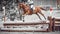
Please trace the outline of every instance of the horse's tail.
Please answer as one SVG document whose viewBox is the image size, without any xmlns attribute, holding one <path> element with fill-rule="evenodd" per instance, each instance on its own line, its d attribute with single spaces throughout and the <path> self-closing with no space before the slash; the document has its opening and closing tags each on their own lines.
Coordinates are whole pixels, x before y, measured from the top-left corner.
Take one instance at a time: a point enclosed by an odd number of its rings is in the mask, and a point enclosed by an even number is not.
<svg viewBox="0 0 60 34">
<path fill-rule="evenodd" d="M 46 11 L 46 9 L 45 9 L 41 7 L 39 8 Z"/>
</svg>

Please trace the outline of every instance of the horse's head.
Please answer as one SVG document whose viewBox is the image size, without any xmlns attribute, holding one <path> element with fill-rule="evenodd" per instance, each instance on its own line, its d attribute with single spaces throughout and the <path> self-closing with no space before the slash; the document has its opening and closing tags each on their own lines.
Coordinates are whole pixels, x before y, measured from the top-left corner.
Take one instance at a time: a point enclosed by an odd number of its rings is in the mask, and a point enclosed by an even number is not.
<svg viewBox="0 0 60 34">
<path fill-rule="evenodd" d="M 19 3 L 19 7 L 21 8 L 25 8 L 29 6 L 28 5 L 24 3 Z"/>
<path fill-rule="evenodd" d="M 19 5 L 20 8 L 23 8 L 23 4 L 21 2 Z"/>
</svg>

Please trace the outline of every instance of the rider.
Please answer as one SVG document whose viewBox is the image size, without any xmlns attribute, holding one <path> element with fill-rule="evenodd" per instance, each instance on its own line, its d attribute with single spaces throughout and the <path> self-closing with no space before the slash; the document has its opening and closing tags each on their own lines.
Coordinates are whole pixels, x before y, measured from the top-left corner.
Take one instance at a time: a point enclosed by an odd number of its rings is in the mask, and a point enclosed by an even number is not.
<svg viewBox="0 0 60 34">
<path fill-rule="evenodd" d="M 29 4 L 31 10 L 33 11 L 34 4 L 32 0 L 28 0 L 28 4 Z"/>
</svg>

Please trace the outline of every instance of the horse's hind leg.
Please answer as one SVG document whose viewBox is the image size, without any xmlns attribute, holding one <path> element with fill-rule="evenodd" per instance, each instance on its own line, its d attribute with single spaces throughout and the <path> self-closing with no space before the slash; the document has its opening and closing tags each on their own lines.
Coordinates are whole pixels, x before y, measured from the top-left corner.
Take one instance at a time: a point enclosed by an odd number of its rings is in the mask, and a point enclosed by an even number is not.
<svg viewBox="0 0 60 34">
<path fill-rule="evenodd" d="M 41 11 L 39 12 L 45 19 L 46 21 L 46 18 L 42 12 Z"/>
<path fill-rule="evenodd" d="M 40 16 L 36 13 L 36 15 L 40 18 L 38 19 L 42 20 Z"/>
</svg>

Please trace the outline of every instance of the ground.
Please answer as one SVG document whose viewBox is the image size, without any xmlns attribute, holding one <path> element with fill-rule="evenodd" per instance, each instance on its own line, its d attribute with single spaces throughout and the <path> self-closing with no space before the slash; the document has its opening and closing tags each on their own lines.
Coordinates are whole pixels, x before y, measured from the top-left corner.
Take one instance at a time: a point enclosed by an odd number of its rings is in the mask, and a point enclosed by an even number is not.
<svg viewBox="0 0 60 34">
<path fill-rule="evenodd" d="M 0 32 L 0 34 L 60 34 L 60 32 Z"/>
</svg>

